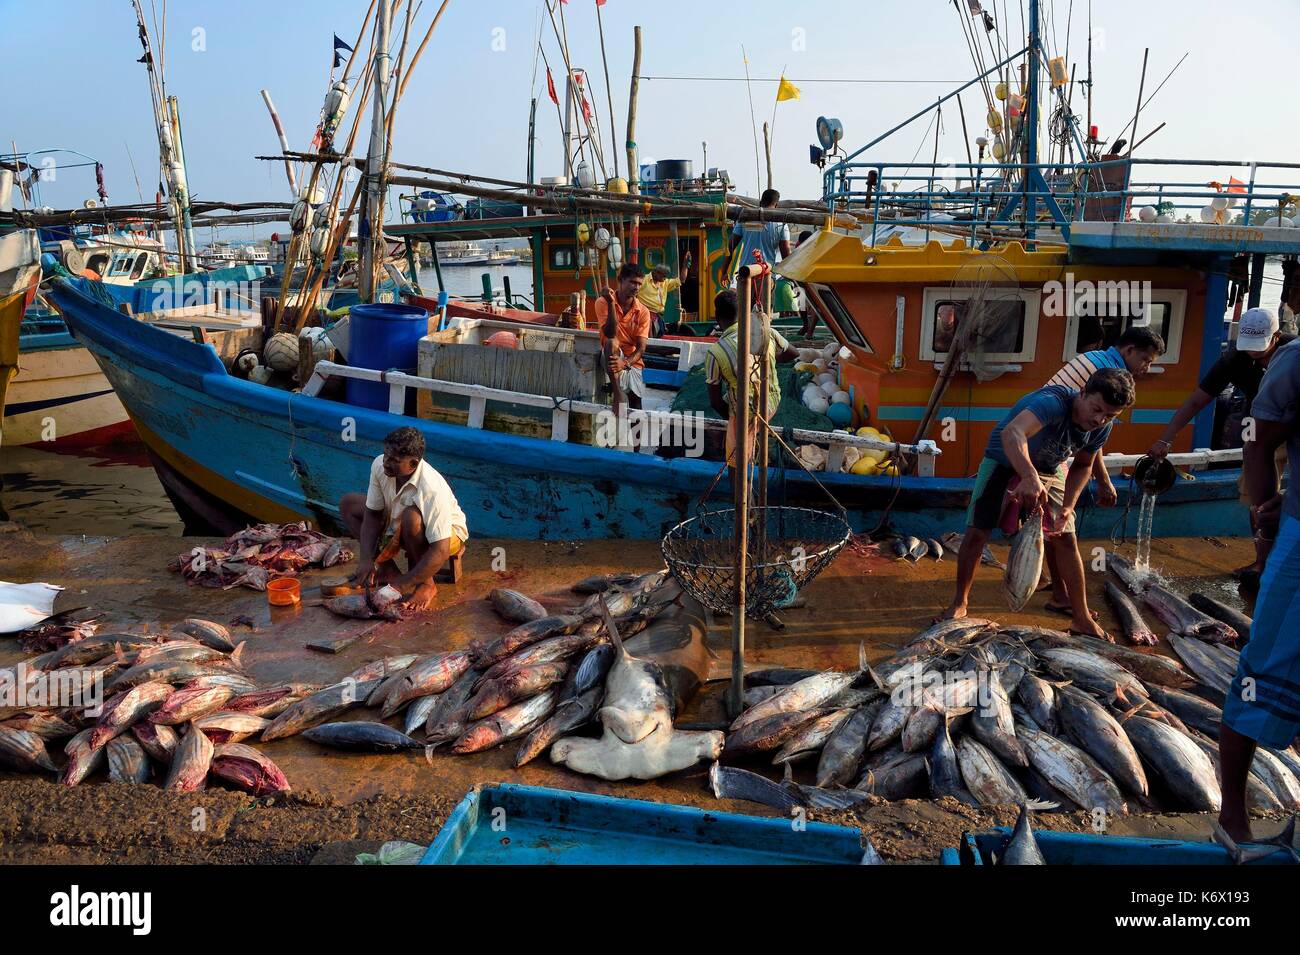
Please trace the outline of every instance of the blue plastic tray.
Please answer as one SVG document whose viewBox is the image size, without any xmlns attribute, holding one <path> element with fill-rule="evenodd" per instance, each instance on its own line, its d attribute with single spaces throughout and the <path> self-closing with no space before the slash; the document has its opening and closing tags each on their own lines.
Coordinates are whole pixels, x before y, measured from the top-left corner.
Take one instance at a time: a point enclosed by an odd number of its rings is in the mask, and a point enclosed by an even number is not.
<svg viewBox="0 0 1300 955">
<path fill-rule="evenodd" d="M 797 831 L 788 820 L 707 811 L 696 808 L 521 785 L 500 784 L 475 787 L 457 806 L 422 859 L 425 865 L 524 864 L 694 864 L 722 865 L 817 864 L 852 865 L 861 863 L 863 854 L 857 829 L 810 822 Z"/>
<path fill-rule="evenodd" d="M 1233 865 L 1226 849 L 1215 843 L 1124 837 L 1036 830 L 1035 835 L 1047 864 L 1078 865 Z M 1000 853 L 1013 831 L 1006 826 L 965 834 L 960 847 L 941 850 L 942 865 L 977 865 L 992 864 L 992 853 Z M 1290 864 L 1290 856 L 1280 849 L 1276 853 L 1250 864 L 1267 865 Z"/>
</svg>

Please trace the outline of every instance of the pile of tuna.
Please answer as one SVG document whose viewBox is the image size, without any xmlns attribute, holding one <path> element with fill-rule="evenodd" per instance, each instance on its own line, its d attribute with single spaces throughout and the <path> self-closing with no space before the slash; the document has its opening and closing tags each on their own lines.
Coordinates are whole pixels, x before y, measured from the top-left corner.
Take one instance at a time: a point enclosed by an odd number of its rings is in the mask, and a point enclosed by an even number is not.
<svg viewBox="0 0 1300 955">
<path fill-rule="evenodd" d="M 298 700 L 279 714 L 263 731 L 260 739 L 267 741 L 298 734 L 328 747 L 374 751 L 447 747 L 455 754 L 480 752 L 526 736 L 515 756 L 517 767 L 545 752 L 552 744 L 592 723 L 605 692 L 605 678 L 616 658 L 602 612 L 602 600 L 621 636 L 635 635 L 678 598 L 680 590 L 660 573 L 591 578 L 574 586 L 589 598 L 565 614 L 551 614 L 538 602 L 514 590 L 496 589 L 489 595 L 497 614 L 518 625 L 501 636 L 477 639 L 463 650 L 385 658 L 365 665 L 338 683 Z M 363 707 L 377 708 L 379 720 L 338 721 L 339 716 Z M 401 730 L 381 722 L 394 717 L 401 719 Z"/>
<path fill-rule="evenodd" d="M 1006 626 L 982 619 L 943 621 L 920 633 L 882 664 L 852 672 L 766 670 L 747 675 L 746 708 L 730 727 L 723 760 L 768 757 L 787 772 L 783 783 L 733 766 L 715 765 L 710 779 L 716 796 L 761 802 L 787 812 L 792 806 L 843 809 L 877 795 L 889 799 L 950 796 L 973 806 L 1024 805 L 1119 812 L 1160 810 L 1217 811 L 1221 800 L 1217 740 L 1224 698 L 1237 666 L 1237 652 L 1224 643 L 1231 627 L 1194 610 L 1171 591 L 1146 584 L 1142 597 L 1175 632 L 1169 638 L 1178 658 L 1042 628 Z M 1300 810 L 1300 756 L 1295 749 L 1258 749 L 1249 779 L 1250 806 L 1262 809 Z M 813 786 L 794 783 L 791 765 L 804 761 L 815 766 Z M 1127 567 L 1122 561 L 1116 572 L 1127 582 Z"/>
<path fill-rule="evenodd" d="M 310 567 L 328 568 L 352 560 L 353 554 L 342 542 L 311 529 L 305 521 L 285 524 L 262 524 L 246 528 L 231 536 L 218 547 L 196 547 L 172 559 L 167 568 L 184 576 L 190 581 L 206 586 L 229 589 L 239 585 L 264 592 L 268 581 L 278 577 L 293 576 Z"/>
<path fill-rule="evenodd" d="M 163 634 L 99 632 L 0 671 L 3 701 L 14 704 L 0 706 L 0 763 L 22 771 L 57 773 L 63 784 L 76 785 L 105 766 L 111 781 L 143 783 L 155 777 L 164 788 L 186 792 L 204 788 L 209 776 L 259 796 L 290 790 L 284 774 L 266 755 L 242 742 L 263 731 L 278 713 L 317 688 L 303 685 L 258 686 L 240 667 L 242 644 L 236 647 L 226 627 L 190 617 Z M 59 768 L 50 754 L 50 745 L 61 743 L 66 762 Z"/>
</svg>

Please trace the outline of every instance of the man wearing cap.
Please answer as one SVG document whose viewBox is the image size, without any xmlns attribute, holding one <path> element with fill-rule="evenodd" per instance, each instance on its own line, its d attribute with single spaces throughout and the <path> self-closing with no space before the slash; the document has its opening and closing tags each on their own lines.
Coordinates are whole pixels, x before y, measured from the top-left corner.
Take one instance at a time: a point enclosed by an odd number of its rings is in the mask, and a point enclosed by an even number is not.
<svg viewBox="0 0 1300 955">
<path fill-rule="evenodd" d="M 1262 536 L 1277 540 L 1264 568 L 1248 641 L 1239 656 L 1237 670 L 1224 702 L 1220 736 L 1222 799 L 1219 823 L 1236 842 L 1252 841 L 1245 788 L 1257 745 L 1280 751 L 1290 746 L 1300 730 L 1300 629 L 1295 622 L 1300 612 L 1300 489 L 1293 478 L 1300 463 L 1300 342 L 1276 348 L 1252 407 L 1256 431 L 1243 450 L 1253 520 Z M 1278 448 L 1286 450 L 1292 478 L 1284 498 L 1280 492 L 1277 471 L 1273 466 Z"/>
<path fill-rule="evenodd" d="M 669 278 L 669 268 L 663 264 L 655 265 L 647 279 L 643 282 L 637 294 L 638 301 L 651 313 L 651 337 L 661 337 L 665 332 L 663 314 L 666 309 L 668 294 L 680 288 L 683 280 L 682 276 L 689 270 L 689 253 L 676 278 Z"/>
<path fill-rule="evenodd" d="M 1229 386 L 1234 386 L 1244 394 L 1247 404 L 1245 414 L 1249 415 L 1267 369 L 1278 350 L 1296 337 L 1281 333 L 1277 316 L 1271 309 L 1256 307 L 1248 310 L 1240 317 L 1235 345 L 1218 360 L 1175 414 L 1162 435 L 1146 452 L 1154 458 L 1162 459 L 1168 454 L 1178 433 Z M 1254 563 L 1238 569 L 1235 574 L 1248 584 L 1257 583 L 1265 565 L 1273 540 L 1262 534 L 1252 519 L 1252 530 L 1255 534 L 1256 558 Z M 1243 473 L 1239 486 L 1242 501 L 1249 506 L 1247 466 L 1243 458 Z M 1275 466 L 1280 469 L 1285 463 L 1283 457 L 1275 458 Z"/>
</svg>

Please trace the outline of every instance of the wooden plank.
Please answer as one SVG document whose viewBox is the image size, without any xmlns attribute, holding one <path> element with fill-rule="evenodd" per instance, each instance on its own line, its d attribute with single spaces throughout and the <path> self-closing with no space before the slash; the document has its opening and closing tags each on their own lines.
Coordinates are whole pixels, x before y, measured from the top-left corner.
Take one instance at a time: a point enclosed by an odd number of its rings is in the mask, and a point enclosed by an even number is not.
<svg viewBox="0 0 1300 955">
<path fill-rule="evenodd" d="M 405 405 L 405 396 L 406 388 L 404 384 L 398 383 L 391 383 L 389 391 L 389 405 L 388 409 L 390 413 L 399 415 L 403 414 Z"/>
<path fill-rule="evenodd" d="M 567 442 L 569 438 L 569 412 L 557 407 L 552 411 L 552 440 L 563 442 Z"/>
<path fill-rule="evenodd" d="M 487 399 L 482 396 L 476 396 L 471 398 L 469 405 L 469 411 L 467 424 L 469 428 L 482 429 L 486 410 Z"/>
</svg>

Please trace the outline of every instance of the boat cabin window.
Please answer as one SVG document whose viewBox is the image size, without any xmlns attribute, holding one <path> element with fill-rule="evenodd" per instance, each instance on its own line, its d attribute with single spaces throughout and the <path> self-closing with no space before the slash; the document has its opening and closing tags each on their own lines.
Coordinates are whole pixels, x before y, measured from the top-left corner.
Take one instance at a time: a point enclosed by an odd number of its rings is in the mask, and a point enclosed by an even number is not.
<svg viewBox="0 0 1300 955">
<path fill-rule="evenodd" d="M 923 300 L 923 321 L 920 343 L 921 360 L 933 361 L 945 355 L 951 348 L 961 322 L 978 307 L 980 311 L 980 326 L 983 331 L 978 346 L 986 358 L 1009 362 L 1032 360 L 1035 355 L 1039 294 L 1036 290 L 990 288 L 981 294 L 974 291 L 943 289 L 926 289 Z"/>
<path fill-rule="evenodd" d="M 577 266 L 574 247 L 569 245 L 550 245 L 548 259 L 548 269 L 553 270 L 574 270 Z"/>
<path fill-rule="evenodd" d="M 1135 325 L 1147 324 L 1166 341 L 1166 352 L 1155 362 L 1161 365 L 1178 363 L 1180 353 L 1186 294 L 1185 290 L 1169 289 L 1151 290 L 1149 302 L 1139 303 L 1126 307 L 1122 304 L 1074 309 L 1068 319 L 1063 359 L 1067 362 L 1083 352 L 1108 348 L 1116 344 L 1124 331 Z"/>
<path fill-rule="evenodd" d="M 838 295 L 830 286 L 819 284 L 809 285 L 813 298 L 824 313 L 830 317 L 849 343 L 873 354 L 874 350 L 854 320 Z"/>
<path fill-rule="evenodd" d="M 142 253 L 137 254 L 134 267 L 131 273 L 131 278 L 136 279 L 142 277 L 148 257 L 147 253 Z"/>
<path fill-rule="evenodd" d="M 131 257 L 125 256 L 117 258 L 112 268 L 111 274 L 116 275 L 120 275 L 126 273 L 129 269 L 133 260 Z"/>
<path fill-rule="evenodd" d="M 100 253 L 91 256 L 86 263 L 86 268 L 93 271 L 102 276 L 109 261 L 109 256 L 104 253 Z"/>
</svg>

